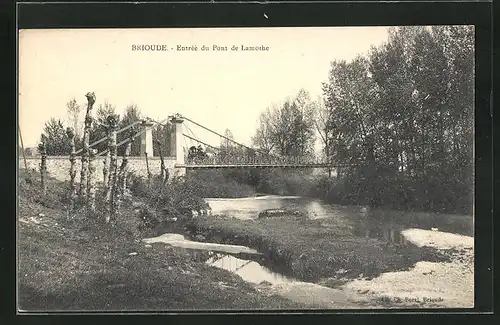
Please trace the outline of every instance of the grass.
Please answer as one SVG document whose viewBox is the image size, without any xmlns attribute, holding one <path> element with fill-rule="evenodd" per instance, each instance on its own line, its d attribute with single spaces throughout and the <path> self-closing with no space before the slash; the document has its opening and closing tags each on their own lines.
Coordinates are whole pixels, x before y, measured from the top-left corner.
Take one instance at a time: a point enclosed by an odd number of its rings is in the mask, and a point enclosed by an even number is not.
<svg viewBox="0 0 500 325">
<path fill-rule="evenodd" d="M 268 266 L 301 280 L 317 282 L 329 278 L 353 278 L 361 275 L 369 277 L 373 277 L 383 272 L 407 269 L 421 259 L 430 260 L 439 260 L 444 258 L 431 249 L 417 247 L 409 244 L 405 246 L 389 245 L 375 239 L 353 237 L 344 224 L 340 224 L 333 227 L 323 227 L 320 221 L 314 220 L 302 220 L 295 218 L 272 218 L 252 220 L 241 220 L 225 217 L 198 217 L 187 223 L 185 227 L 190 234 L 201 234 L 209 241 L 245 245 L 263 252 L 270 262 Z M 343 268 L 342 275 L 336 275 Z"/>
<path fill-rule="evenodd" d="M 70 219 L 62 206 L 67 186 L 53 178 L 48 178 L 48 195 L 42 195 L 36 172 L 21 171 L 19 190 L 19 234 L 18 238 L 19 252 L 19 308 L 26 311 L 71 310 L 146 310 L 150 311 L 195 309 L 199 310 L 248 309 L 292 309 L 305 307 L 276 296 L 267 296 L 260 293 L 240 278 L 228 272 L 205 265 L 205 253 L 157 244 L 147 247 L 139 240 L 147 234 L 137 230 L 138 221 L 130 207 L 124 206 L 123 212 L 115 223 L 106 226 L 100 219 L 90 219 L 80 214 Z"/>
</svg>

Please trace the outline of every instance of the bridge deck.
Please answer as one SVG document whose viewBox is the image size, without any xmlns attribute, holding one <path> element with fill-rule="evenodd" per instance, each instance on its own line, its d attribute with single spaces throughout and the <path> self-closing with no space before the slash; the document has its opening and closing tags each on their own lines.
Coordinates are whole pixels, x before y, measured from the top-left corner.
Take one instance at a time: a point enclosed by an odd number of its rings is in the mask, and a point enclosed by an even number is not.
<svg viewBox="0 0 500 325">
<path fill-rule="evenodd" d="M 229 168 L 328 168 L 352 166 L 353 165 L 343 165 L 323 163 L 306 163 L 302 164 L 284 163 L 280 164 L 278 163 L 274 163 L 265 164 L 267 163 L 247 164 L 186 164 L 184 165 L 178 164 L 174 167 L 190 169 L 206 169 Z"/>
</svg>

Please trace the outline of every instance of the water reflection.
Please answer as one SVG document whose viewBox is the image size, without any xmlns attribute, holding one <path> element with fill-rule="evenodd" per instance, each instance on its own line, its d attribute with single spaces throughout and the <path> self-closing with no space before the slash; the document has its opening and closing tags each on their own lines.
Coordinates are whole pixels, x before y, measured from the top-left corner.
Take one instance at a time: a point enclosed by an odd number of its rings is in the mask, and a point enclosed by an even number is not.
<svg viewBox="0 0 500 325">
<path fill-rule="evenodd" d="M 206 262 L 206 264 L 229 271 L 238 275 L 245 281 L 257 284 L 264 282 L 274 285 L 276 284 L 289 283 L 293 281 L 293 280 L 283 275 L 273 272 L 255 261 L 239 258 L 231 255 L 216 253 L 212 253 L 210 258 Z"/>
<path fill-rule="evenodd" d="M 388 244 L 403 246 L 407 246 L 407 241 L 405 237 L 401 233 L 405 228 L 399 225 L 389 222 L 383 222 L 379 220 L 371 218 L 364 219 L 357 219 L 353 221 L 353 225 L 352 232 L 354 236 L 375 239 L 377 239 Z"/>
<path fill-rule="evenodd" d="M 259 213 L 267 209 L 277 209 L 288 206 L 292 206 L 306 211 L 310 219 L 322 220 L 324 226 L 337 227 L 343 227 L 347 230 L 350 229 L 355 236 L 374 238 L 385 238 L 390 242 L 400 242 L 399 234 L 401 230 L 414 227 L 424 229 L 437 228 L 441 231 L 473 236 L 473 220 L 471 216 L 416 212 L 409 212 L 378 209 L 372 209 L 360 206 L 344 206 L 324 203 L 321 200 L 297 197 L 263 196 L 239 199 L 206 199 L 212 208 L 214 214 L 223 214 L 241 219 L 256 219 Z"/>
</svg>

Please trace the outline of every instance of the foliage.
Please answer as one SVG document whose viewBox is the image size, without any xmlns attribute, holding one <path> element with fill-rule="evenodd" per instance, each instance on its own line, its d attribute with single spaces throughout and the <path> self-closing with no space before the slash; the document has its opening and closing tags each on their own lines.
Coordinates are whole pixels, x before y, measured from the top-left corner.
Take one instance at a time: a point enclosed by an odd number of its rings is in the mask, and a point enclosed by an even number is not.
<svg viewBox="0 0 500 325">
<path fill-rule="evenodd" d="M 45 148 L 47 155 L 52 156 L 69 155 L 71 151 L 71 147 L 70 142 L 66 134 L 66 128 L 60 119 L 51 118 L 50 120 L 46 122 L 41 137 L 41 141 L 45 143 Z"/>
<path fill-rule="evenodd" d="M 253 195 L 255 191 L 251 185 L 245 183 L 245 181 L 230 174 L 229 170 L 206 169 L 208 170 L 199 170 L 189 171 L 186 176 L 186 185 L 196 196 L 205 198 L 210 197 L 225 197 L 230 198 L 245 197 Z"/>
<path fill-rule="evenodd" d="M 304 156 L 313 154 L 314 136 L 313 111 L 310 99 L 308 93 L 302 89 L 294 100 L 288 99 L 281 105 L 274 104 L 269 108 L 262 112 L 259 118 L 259 126 L 254 137 L 252 139 L 254 145 L 260 149 L 266 154 L 276 155 L 281 157 Z"/>
<path fill-rule="evenodd" d="M 78 104 L 77 103 L 75 98 L 74 98 L 67 102 L 66 107 L 69 118 L 69 121 L 71 126 L 75 132 L 75 137 L 77 142 L 80 141 L 82 136 L 81 132 L 82 126 L 81 128 L 81 123 L 80 116 L 82 111 L 82 107 Z"/>
<path fill-rule="evenodd" d="M 392 28 L 387 43 L 375 48 L 366 56 L 359 56 L 351 62 L 339 61 L 332 62 L 329 80 L 323 87 L 326 110 L 322 112 L 327 118 L 323 135 L 330 131 L 328 152 L 331 160 L 336 162 L 361 165 L 337 170 L 339 180 L 331 189 L 327 197 L 332 201 L 359 204 L 367 204 L 441 211 L 458 211 L 470 213 L 473 181 L 473 114 L 474 106 L 473 85 L 474 50 L 473 28 L 468 26 L 441 26 L 432 28 L 414 27 Z"/>
<path fill-rule="evenodd" d="M 190 162 L 200 162 L 208 158 L 208 156 L 207 154 L 200 145 L 198 147 L 194 146 L 189 147 L 187 159 Z"/>
<path fill-rule="evenodd" d="M 107 133 L 106 129 L 107 121 L 108 116 L 112 115 L 116 115 L 116 107 L 106 101 L 103 106 L 101 103 L 97 108 L 92 125 L 90 136 L 90 144 L 101 139 L 106 137 Z M 108 144 L 106 140 L 92 147 L 99 152 L 101 152 L 108 149 Z"/>
<path fill-rule="evenodd" d="M 191 210 L 197 210 L 206 209 L 207 205 L 203 199 L 196 194 L 196 185 L 188 182 L 182 177 L 172 177 L 166 185 L 159 175 L 154 176 L 150 183 L 143 177 L 132 175 L 129 182 L 130 186 L 130 190 L 132 194 L 146 201 L 146 205 L 150 207 L 148 214 L 148 218 L 151 225 L 166 221 L 169 218 L 186 218 L 191 216 Z"/>
<path fill-rule="evenodd" d="M 153 128 L 152 133 L 153 139 L 155 139 L 158 141 L 154 141 L 153 152 L 153 156 L 159 156 L 159 149 L 158 145 L 160 146 L 162 153 L 164 157 L 172 155 L 171 150 L 171 136 L 173 129 L 171 122 L 163 125 L 158 124 Z"/>
<path fill-rule="evenodd" d="M 121 118 L 119 124 L 119 129 L 127 126 L 137 121 L 141 120 L 141 113 L 139 108 L 135 104 L 131 104 L 126 108 L 125 113 Z M 140 152 L 141 144 L 141 138 L 137 137 L 132 143 L 130 156 L 141 156 L 143 153 Z M 127 138 L 128 136 L 126 132 L 122 132 L 118 134 L 117 143 L 119 143 Z M 123 145 L 118 148 L 118 155 L 123 155 L 125 148 Z"/>
</svg>

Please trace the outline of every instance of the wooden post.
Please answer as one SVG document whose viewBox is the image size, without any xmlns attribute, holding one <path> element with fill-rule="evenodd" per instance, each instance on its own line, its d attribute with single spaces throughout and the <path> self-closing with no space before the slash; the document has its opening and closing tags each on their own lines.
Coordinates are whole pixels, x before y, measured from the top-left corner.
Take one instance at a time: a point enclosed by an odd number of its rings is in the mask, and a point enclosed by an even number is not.
<svg viewBox="0 0 500 325">
<path fill-rule="evenodd" d="M 116 189 L 117 165 L 117 151 L 116 140 L 117 136 L 116 132 L 117 128 L 118 120 L 116 115 L 111 115 L 107 117 L 107 122 L 110 131 L 109 136 L 109 142 L 108 149 L 110 156 L 110 164 L 108 186 L 106 190 L 105 207 L 106 211 L 106 215 L 105 219 L 106 223 L 109 223 L 115 212 L 114 205 L 114 196 Z"/>
<path fill-rule="evenodd" d="M 20 127 L 18 124 L 18 131 L 20 139 L 21 144 L 22 152 L 23 157 L 26 171 L 28 171 L 28 168 L 25 154 L 25 150 L 22 137 Z"/>
<path fill-rule="evenodd" d="M 40 171 L 41 179 L 41 183 L 43 194 L 47 194 L 46 174 L 47 176 L 46 170 L 47 172 L 46 161 L 47 156 L 46 154 L 46 150 L 45 139 L 42 139 L 42 141 L 39 145 L 38 148 L 41 155 Z M 43 135 L 42 138 L 44 138 Z"/>
<path fill-rule="evenodd" d="M 70 207 L 69 211 L 72 212 L 74 211 L 76 192 L 75 177 L 76 179 L 76 160 L 75 137 L 75 131 L 69 127 L 66 129 L 66 133 L 70 141 L 71 151 L 69 159 L 70 161 L 70 169 L 69 173 L 70 179 L 70 186 L 69 195 L 70 203 Z"/>
<path fill-rule="evenodd" d="M 80 196 L 83 202 L 87 197 L 87 190 L 88 184 L 87 179 L 89 170 L 89 143 L 90 131 L 92 120 L 91 111 L 96 98 L 94 93 L 88 92 L 86 96 L 88 102 L 86 114 L 85 119 L 85 125 L 83 139 L 83 148 L 81 161 L 82 161 L 81 173 L 80 186 Z"/>
</svg>

